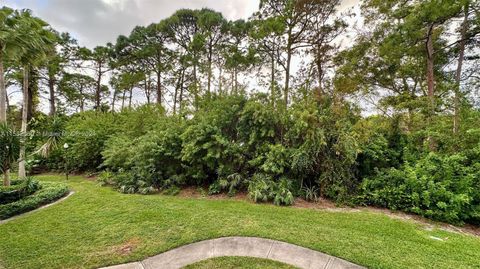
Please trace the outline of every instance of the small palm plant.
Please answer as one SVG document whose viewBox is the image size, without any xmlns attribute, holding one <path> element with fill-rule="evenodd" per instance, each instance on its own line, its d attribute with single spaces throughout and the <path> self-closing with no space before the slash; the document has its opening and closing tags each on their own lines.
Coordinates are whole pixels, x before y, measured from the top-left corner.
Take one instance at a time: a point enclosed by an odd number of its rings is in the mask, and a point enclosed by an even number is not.
<svg viewBox="0 0 480 269">
<path fill-rule="evenodd" d="M 18 158 L 19 154 L 20 144 L 20 140 L 16 133 L 5 124 L 0 124 L 0 172 L 4 175 L 3 186 L 10 186 L 9 170 L 11 169 L 12 164 L 16 162 Z"/>
<path fill-rule="evenodd" d="M 64 128 L 64 123 L 61 118 L 55 117 L 52 121 L 49 127 L 49 131 L 44 144 L 43 143 L 40 147 L 34 154 L 38 154 L 44 158 L 48 158 L 52 152 L 53 151 L 58 148 L 59 143 L 62 137 L 62 133 Z"/>
</svg>

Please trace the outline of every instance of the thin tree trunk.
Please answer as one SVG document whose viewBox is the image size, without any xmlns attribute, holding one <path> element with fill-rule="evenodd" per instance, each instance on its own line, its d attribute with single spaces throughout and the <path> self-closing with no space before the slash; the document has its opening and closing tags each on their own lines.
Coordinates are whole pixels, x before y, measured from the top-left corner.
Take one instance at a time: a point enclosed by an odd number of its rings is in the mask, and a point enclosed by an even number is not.
<svg viewBox="0 0 480 269">
<path fill-rule="evenodd" d="M 286 75 L 285 79 L 284 98 L 285 105 L 288 106 L 289 98 L 290 79 L 290 75 L 291 63 L 292 56 L 291 45 L 289 45 L 287 49 L 287 56 L 286 71 L 285 75 Z"/>
<path fill-rule="evenodd" d="M 145 96 L 147 100 L 147 104 L 149 105 L 150 103 L 150 97 L 148 82 L 146 77 L 144 80 L 144 88 Z"/>
<path fill-rule="evenodd" d="M 220 65 L 219 72 L 219 93 L 222 94 L 223 94 L 223 80 L 222 82 L 223 78 L 223 70 L 222 65 Z"/>
<path fill-rule="evenodd" d="M 6 99 L 7 114 L 7 117 L 10 112 L 10 104 L 9 99 L 8 92 L 7 90 Z"/>
<path fill-rule="evenodd" d="M 199 89 L 198 89 L 197 72 L 197 66 L 195 62 L 194 67 L 194 106 L 197 110 L 198 109 L 199 93 L 198 94 Z"/>
<path fill-rule="evenodd" d="M 80 89 L 80 97 L 81 95 L 80 104 L 80 112 L 84 112 L 84 107 L 85 99 L 82 97 L 84 96 L 83 91 L 83 84 L 81 84 Z"/>
<path fill-rule="evenodd" d="M 274 53 L 272 50 L 271 61 L 271 102 L 273 107 L 275 104 L 276 95 L 275 90 L 275 62 Z"/>
<path fill-rule="evenodd" d="M 112 113 L 116 112 L 115 111 L 115 104 L 118 90 L 116 89 L 114 89 L 113 94 L 113 96 L 111 106 Z"/>
<path fill-rule="evenodd" d="M 435 88 L 434 65 L 434 50 L 433 39 L 434 25 L 431 25 L 428 30 L 427 37 L 427 41 L 426 45 L 427 51 L 427 78 L 428 94 L 430 105 L 429 103 L 431 116 L 433 116 L 435 108 Z"/>
<path fill-rule="evenodd" d="M 212 49 L 210 46 L 209 50 L 208 61 L 208 88 L 207 92 L 209 96 L 211 93 L 211 89 L 212 71 Z"/>
<path fill-rule="evenodd" d="M 180 89 L 179 102 L 179 109 L 180 113 L 182 113 L 183 105 L 183 98 L 184 90 L 185 74 L 185 69 L 183 69 L 181 77 Z"/>
<path fill-rule="evenodd" d="M 235 77 L 234 72 L 232 69 L 231 76 L 231 84 L 230 88 L 231 87 L 230 91 L 231 93 L 236 95 L 238 93 L 235 90 L 235 81 L 234 83 Z"/>
<path fill-rule="evenodd" d="M 96 107 L 96 111 L 100 111 L 101 99 L 101 83 L 102 73 L 101 73 L 102 68 L 102 64 L 100 62 L 98 69 L 97 81 L 95 97 Z"/>
<path fill-rule="evenodd" d="M 161 72 L 159 71 L 157 71 L 157 104 L 160 105 L 162 104 L 162 97 L 161 76 Z"/>
<path fill-rule="evenodd" d="M 132 108 L 132 103 L 133 91 L 133 87 L 131 87 L 129 93 L 129 108 Z"/>
<path fill-rule="evenodd" d="M 122 104 L 121 108 L 122 112 L 124 110 L 125 102 L 126 90 L 123 90 L 122 100 Z"/>
<path fill-rule="evenodd" d="M 318 88 L 317 93 L 318 91 L 319 96 L 324 95 L 324 91 L 322 81 L 323 83 L 324 73 L 322 63 L 321 53 L 321 49 L 319 45 L 318 45 L 316 49 L 317 51 L 316 56 L 316 60 L 318 80 Z"/>
<path fill-rule="evenodd" d="M 50 110 L 49 114 L 50 116 L 54 116 L 56 113 L 55 93 L 55 78 L 53 75 L 49 75 L 48 83 L 49 91 L 49 96 Z"/>
<path fill-rule="evenodd" d="M 239 92 L 238 81 L 238 72 L 237 67 L 234 68 L 234 72 L 235 90 L 236 94 L 240 93 Z"/>
<path fill-rule="evenodd" d="M 181 83 L 182 77 L 182 75 L 179 75 L 178 78 L 175 88 L 174 96 L 173 113 L 175 115 L 177 111 L 178 95 L 180 87 L 182 87 Z M 183 69 L 181 73 L 183 74 Z"/>
<path fill-rule="evenodd" d="M 464 8 L 464 20 L 462 25 L 461 34 L 461 40 L 459 44 L 459 55 L 457 68 L 455 78 L 456 85 L 455 85 L 454 108 L 453 133 L 457 135 L 459 130 L 460 124 L 460 109 L 461 111 L 460 102 L 461 95 L 460 88 L 461 78 L 462 72 L 465 53 L 466 40 L 467 36 L 468 25 L 469 5 L 467 4 Z"/>
<path fill-rule="evenodd" d="M 22 112 L 21 135 L 21 140 L 19 160 L 19 164 L 18 177 L 21 178 L 26 178 L 26 173 L 25 164 L 26 146 L 27 118 L 29 98 L 28 88 L 29 84 L 29 68 L 24 66 L 23 83 L 23 105 Z"/>
<path fill-rule="evenodd" d="M 5 82 L 4 77 L 4 72 L 3 55 L 1 51 L 0 54 L 0 123 L 6 123 L 7 119 L 7 106 L 6 104 L 7 100 L 7 95 Z"/>
</svg>

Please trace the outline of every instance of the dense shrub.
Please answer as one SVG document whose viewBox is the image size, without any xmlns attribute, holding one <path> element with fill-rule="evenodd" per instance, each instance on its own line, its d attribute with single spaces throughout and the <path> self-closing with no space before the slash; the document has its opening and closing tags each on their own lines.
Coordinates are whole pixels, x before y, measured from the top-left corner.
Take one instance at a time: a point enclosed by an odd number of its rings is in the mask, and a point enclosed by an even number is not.
<svg viewBox="0 0 480 269">
<path fill-rule="evenodd" d="M 133 139 L 125 135 L 110 138 L 106 143 L 106 147 L 102 154 L 104 158 L 103 165 L 113 172 L 129 172 L 130 176 L 137 178 L 142 181 L 140 185 L 146 185 L 158 189 L 171 186 L 173 184 L 180 184 L 184 181 L 182 176 L 184 172 L 181 160 L 182 143 L 181 136 L 185 128 L 185 122 L 176 117 L 160 118 L 154 127 L 144 135 Z M 131 185 L 137 180 L 115 180 L 114 178 L 112 183 L 119 186 L 123 189 L 135 189 L 138 187 L 130 188 L 126 188 L 125 185 Z"/>
<path fill-rule="evenodd" d="M 393 168 L 379 172 L 376 176 L 364 180 L 362 187 L 363 193 L 360 198 L 365 204 L 378 206 L 415 213 L 432 219 L 454 223 L 460 223 L 464 222 L 479 223 L 480 219 L 480 198 L 479 194 L 480 180 L 480 163 L 471 164 L 467 158 L 460 154 L 445 157 L 431 153 L 414 165 L 406 164 L 399 169 Z"/>
<path fill-rule="evenodd" d="M 29 196 L 27 196 L 17 201 L 11 203 L 0 205 L 0 219 L 5 219 L 25 212 L 30 211 L 47 204 L 57 200 L 66 195 L 69 191 L 66 185 L 58 183 L 43 182 L 41 185 L 41 189 Z"/>
<path fill-rule="evenodd" d="M 65 141 L 69 143 L 68 156 L 69 162 L 74 163 L 77 170 L 82 171 L 95 171 L 99 170 L 103 160 L 102 152 L 105 150 L 107 141 L 112 137 L 121 135 L 123 139 L 132 140 L 137 137 L 142 136 L 152 128 L 160 118 L 164 117 L 165 113 L 162 108 L 155 106 L 144 106 L 134 110 L 125 110 L 118 114 L 108 113 L 102 113 L 91 111 L 75 115 L 67 124 Z"/>
<path fill-rule="evenodd" d="M 106 142 L 109 137 L 118 133 L 120 127 L 116 123 L 117 121 L 115 116 L 110 113 L 104 114 L 93 112 L 87 112 L 74 116 L 69 122 L 66 128 L 67 136 L 65 140 L 70 146 L 68 150 L 68 158 L 70 163 L 74 163 L 76 169 L 80 171 L 97 170 L 102 162 L 102 157 L 101 152 L 103 151 Z"/>
<path fill-rule="evenodd" d="M 331 103 L 323 103 L 315 101 L 306 101 L 288 109 L 274 107 L 260 95 L 249 99 L 240 96 L 218 97 L 213 96 L 200 102 L 198 111 L 194 112 L 192 118 L 172 116 L 157 118 L 149 130 L 136 136 L 120 133 L 107 139 L 100 154 L 104 159 L 102 166 L 118 174 L 108 181 L 123 192 L 135 192 L 148 193 L 154 190 L 167 189 L 184 184 L 209 187 L 209 193 L 227 192 L 232 195 L 239 190 L 244 190 L 255 185 L 254 175 L 261 174 L 269 178 L 267 185 L 271 188 L 268 199 L 280 204 L 289 204 L 293 202 L 293 195 L 299 195 L 303 186 L 318 186 L 318 193 L 311 196 L 325 196 L 335 199 L 342 199 L 355 190 L 354 166 L 357 149 L 353 128 L 354 114 L 349 107 L 341 105 L 334 109 Z M 289 178 L 294 180 L 283 180 Z"/>
<path fill-rule="evenodd" d="M 294 202 L 294 197 L 291 190 L 292 188 L 292 184 L 289 180 L 284 178 L 276 182 L 272 177 L 264 174 L 255 174 L 249 183 L 248 190 L 249 197 L 256 202 L 262 202 L 273 201 L 277 205 L 292 205 Z"/>
<path fill-rule="evenodd" d="M 30 195 L 36 191 L 40 188 L 40 184 L 35 180 L 28 178 L 24 180 L 17 180 L 11 182 L 11 186 L 7 187 L 0 187 L 0 204 L 5 204 L 9 203 L 14 202 L 21 199 L 26 196 Z"/>
</svg>

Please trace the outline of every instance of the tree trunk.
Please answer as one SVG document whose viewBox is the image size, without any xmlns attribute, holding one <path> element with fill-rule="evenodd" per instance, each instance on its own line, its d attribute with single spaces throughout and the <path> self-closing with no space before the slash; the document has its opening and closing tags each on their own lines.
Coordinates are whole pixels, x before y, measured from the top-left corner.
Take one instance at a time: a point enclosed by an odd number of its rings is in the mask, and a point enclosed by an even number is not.
<svg viewBox="0 0 480 269">
<path fill-rule="evenodd" d="M 80 112 L 84 112 L 84 104 L 85 100 L 83 96 L 84 96 L 83 91 L 83 84 L 81 84 L 80 89 Z"/>
<path fill-rule="evenodd" d="M 113 94 L 113 96 L 111 106 L 112 113 L 115 113 L 115 106 L 117 94 L 118 90 L 116 89 L 114 89 Z"/>
<path fill-rule="evenodd" d="M 198 91 L 199 91 L 198 89 L 197 72 L 197 67 L 196 62 L 193 67 L 194 67 L 194 105 L 195 109 L 198 109 L 199 94 Z"/>
<path fill-rule="evenodd" d="M 33 100 L 34 94 L 34 92 L 38 92 L 38 87 L 36 79 L 36 75 L 34 71 L 33 73 L 33 68 L 29 68 L 30 72 L 27 78 L 28 78 L 28 86 L 27 91 L 28 89 L 27 116 L 27 122 L 28 122 L 33 118 L 34 106 Z"/>
<path fill-rule="evenodd" d="M 234 83 L 235 77 L 234 72 L 232 69 L 231 76 L 231 80 L 230 85 L 231 83 L 230 87 L 231 87 L 230 91 L 231 93 L 236 95 L 238 93 L 235 90 L 235 81 Z"/>
<path fill-rule="evenodd" d="M 131 87 L 129 91 L 129 108 L 132 108 L 132 103 L 133 91 L 133 87 Z"/>
<path fill-rule="evenodd" d="M 179 75 L 178 78 L 175 88 L 174 96 L 173 113 L 175 115 L 177 111 L 178 96 L 180 87 L 182 87 L 181 83 L 182 77 L 182 75 Z M 181 73 L 183 74 L 183 69 Z"/>
<path fill-rule="evenodd" d="M 234 69 L 234 77 L 235 87 L 234 85 L 235 89 L 235 93 L 237 94 L 239 93 L 238 84 L 238 71 L 236 66 Z"/>
<path fill-rule="evenodd" d="M 123 111 L 125 106 L 125 102 L 126 90 L 123 90 L 122 100 L 122 104 L 121 109 Z"/>
<path fill-rule="evenodd" d="M 222 82 L 223 76 L 223 70 L 222 65 L 220 65 L 219 70 L 219 93 L 222 94 L 223 94 L 223 80 Z"/>
<path fill-rule="evenodd" d="M 29 68 L 24 66 L 23 75 L 23 103 L 22 112 L 21 135 L 21 140 L 19 160 L 18 178 L 25 178 L 26 176 L 25 161 L 26 149 L 27 115 L 28 111 L 29 95 L 28 91 L 29 85 Z"/>
<path fill-rule="evenodd" d="M 466 41 L 467 35 L 468 25 L 469 5 L 467 4 L 464 8 L 464 20 L 462 25 L 461 34 L 461 40 L 459 44 L 459 55 L 457 68 L 455 76 L 455 80 L 456 84 L 455 87 L 454 104 L 454 108 L 453 133 L 458 134 L 460 123 L 460 109 L 461 111 L 460 102 L 461 95 L 460 88 L 461 78 L 462 72 L 465 53 L 465 48 L 467 40 Z"/>
<path fill-rule="evenodd" d="M 428 30 L 427 37 L 427 41 L 426 45 L 427 51 L 427 80 L 428 92 L 430 111 L 431 115 L 429 116 L 433 116 L 435 108 L 435 88 L 434 65 L 434 50 L 433 39 L 434 25 L 431 25 Z"/>
<path fill-rule="evenodd" d="M 148 82 L 146 78 L 144 80 L 144 90 L 145 96 L 147 100 L 147 104 L 150 104 L 150 96 L 148 90 Z"/>
<path fill-rule="evenodd" d="M 318 88 L 317 93 L 318 91 L 319 96 L 324 94 L 323 84 L 322 84 L 324 76 L 323 66 L 322 64 L 321 49 L 319 44 L 316 49 L 317 50 L 316 55 L 316 61 L 318 80 Z"/>
<path fill-rule="evenodd" d="M 102 76 L 101 69 L 102 71 L 102 66 L 103 65 L 99 64 L 98 70 L 96 90 L 95 97 L 96 111 L 100 111 L 101 99 L 101 80 Z"/>
<path fill-rule="evenodd" d="M 6 99 L 7 114 L 7 117 L 10 112 L 10 104 L 9 99 L 8 92 L 7 90 Z"/>
<path fill-rule="evenodd" d="M 208 82 L 207 93 L 210 97 L 211 92 L 211 88 L 212 72 L 212 49 L 210 46 L 209 50 L 208 61 Z"/>
<path fill-rule="evenodd" d="M 4 77 L 4 72 L 3 55 L 1 51 L 0 52 L 0 123 L 6 123 L 7 119 L 7 103 L 6 105 L 7 99 L 7 95 L 5 82 Z"/>
<path fill-rule="evenodd" d="M 157 104 L 160 105 L 162 104 L 162 97 L 161 76 L 161 72 L 159 71 L 157 71 Z"/>
<path fill-rule="evenodd" d="M 271 102 L 273 107 L 275 104 L 276 93 L 275 92 L 275 62 L 274 53 L 272 50 L 271 61 Z"/>
<path fill-rule="evenodd" d="M 9 173 L 10 175 L 10 171 L 9 169 L 5 171 L 3 175 L 3 186 L 6 186 L 7 187 L 11 185 L 10 178 Z"/>
<path fill-rule="evenodd" d="M 289 98 L 290 77 L 291 62 L 292 56 L 291 45 L 289 44 L 287 48 L 287 56 L 286 71 L 285 75 L 286 75 L 285 79 L 284 98 L 285 105 L 288 106 Z"/>
<path fill-rule="evenodd" d="M 185 80 L 185 69 L 182 70 L 182 71 L 180 87 L 179 102 L 179 109 L 180 113 L 182 113 L 183 105 L 184 84 Z"/>
<path fill-rule="evenodd" d="M 50 116 L 54 116 L 56 113 L 55 93 L 55 79 L 54 75 L 49 75 L 48 83 L 49 91 L 49 96 L 50 110 L 49 114 Z"/>
</svg>

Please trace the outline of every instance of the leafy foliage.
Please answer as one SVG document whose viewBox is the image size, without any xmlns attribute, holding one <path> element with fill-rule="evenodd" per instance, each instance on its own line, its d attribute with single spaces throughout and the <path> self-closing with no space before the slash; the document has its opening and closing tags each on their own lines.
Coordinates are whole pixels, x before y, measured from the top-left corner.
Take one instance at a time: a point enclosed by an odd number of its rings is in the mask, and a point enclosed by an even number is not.
<svg viewBox="0 0 480 269">
<path fill-rule="evenodd" d="M 11 168 L 12 164 L 17 160 L 19 153 L 20 143 L 20 139 L 17 133 L 12 130 L 5 124 L 0 124 L 0 173 L 4 173 Z"/>
<path fill-rule="evenodd" d="M 478 160 L 473 163 L 464 156 L 460 154 L 443 157 L 436 154 L 431 153 L 424 158 L 420 160 L 413 166 L 407 163 L 400 169 L 392 169 L 380 172 L 374 177 L 364 180 L 362 187 L 363 194 L 361 197 L 364 203 L 374 205 L 415 213 L 430 218 L 457 224 L 467 222 L 480 223 L 480 202 L 478 192 L 480 182 L 479 165 Z"/>
<path fill-rule="evenodd" d="M 43 182 L 41 185 L 41 189 L 31 195 L 24 197 L 21 199 L 14 202 L 9 203 L 0 205 L 0 219 L 5 219 L 25 212 L 30 211 L 59 199 L 67 194 L 69 191 L 66 185 L 58 183 Z"/>
<path fill-rule="evenodd" d="M 38 181 L 34 180 L 31 178 L 27 178 L 23 180 L 12 181 L 11 186 L 7 187 L 0 187 L 0 204 L 5 204 L 17 201 L 21 199 L 26 196 L 30 195 L 40 189 L 40 185 Z"/>
</svg>

